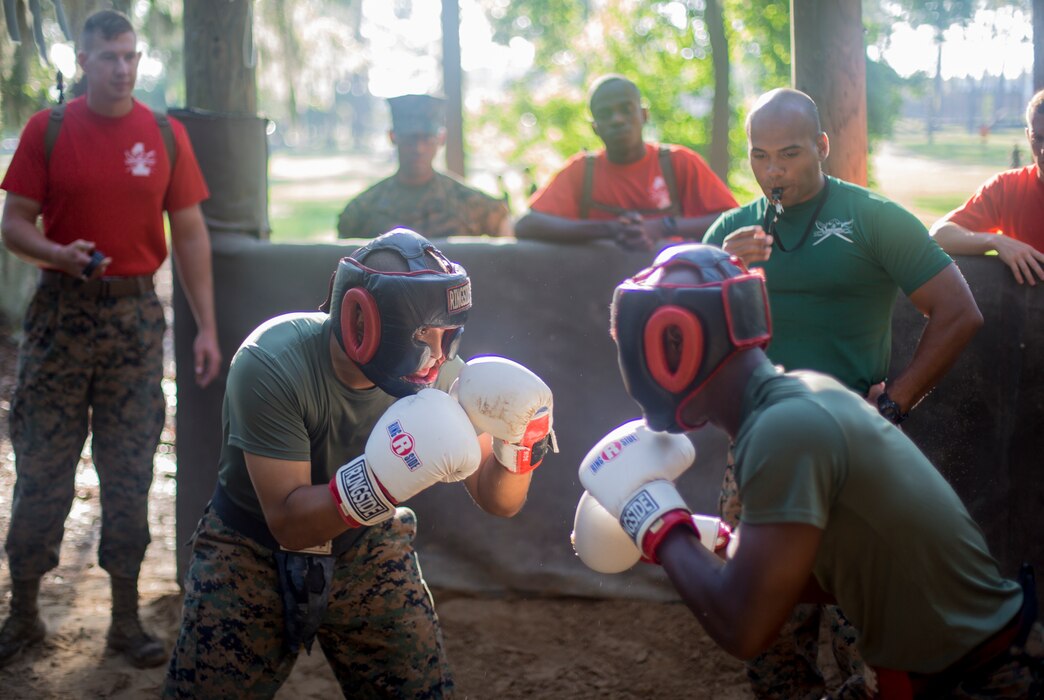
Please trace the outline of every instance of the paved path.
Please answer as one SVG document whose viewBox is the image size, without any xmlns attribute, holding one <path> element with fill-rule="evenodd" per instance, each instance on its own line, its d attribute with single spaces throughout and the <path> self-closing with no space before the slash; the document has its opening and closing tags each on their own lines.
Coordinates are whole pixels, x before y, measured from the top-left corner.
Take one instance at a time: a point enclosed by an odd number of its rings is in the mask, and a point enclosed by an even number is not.
<svg viewBox="0 0 1044 700">
<path fill-rule="evenodd" d="M 935 214 L 926 215 L 917 209 L 916 199 L 921 196 L 945 195 L 955 192 L 965 193 L 968 197 L 986 180 L 999 171 L 996 167 L 988 165 L 972 166 L 915 157 L 905 153 L 892 144 L 882 143 L 873 157 L 873 164 L 877 191 L 905 206 L 923 219 L 931 219 L 928 224 L 934 221 Z"/>
</svg>

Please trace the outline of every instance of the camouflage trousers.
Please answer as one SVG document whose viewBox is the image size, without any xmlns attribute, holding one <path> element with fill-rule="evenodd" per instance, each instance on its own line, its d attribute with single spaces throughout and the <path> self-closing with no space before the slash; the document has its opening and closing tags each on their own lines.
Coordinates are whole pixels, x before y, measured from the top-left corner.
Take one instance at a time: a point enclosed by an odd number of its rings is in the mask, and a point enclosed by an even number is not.
<svg viewBox="0 0 1044 700">
<path fill-rule="evenodd" d="M 394 517 L 369 529 L 355 546 L 336 560 L 327 609 L 316 637 L 347 698 L 448 698 L 453 696 L 453 683 L 433 602 L 412 546 L 416 530 L 416 515 L 408 508 L 397 508 Z M 283 606 L 272 551 L 232 529 L 208 505 L 194 535 L 193 553 L 186 579 L 182 625 L 169 667 L 163 694 L 165 698 L 271 698 L 291 673 L 297 655 L 289 651 L 284 628 Z"/>
<path fill-rule="evenodd" d="M 829 696 L 841 700 L 852 700 L 875 697 L 873 672 L 863 661 L 856 647 L 858 633 L 836 605 L 799 604 L 784 624 L 775 642 L 763 653 L 746 662 L 746 672 L 756 698 L 778 700 L 817 700 L 826 696 L 826 683 L 818 664 L 821 624 L 830 627 L 830 647 L 840 674 L 841 686 Z M 739 524 L 742 507 L 735 477 L 733 456 L 730 449 L 719 500 L 719 514 L 733 529 Z"/>
<path fill-rule="evenodd" d="M 154 456 L 164 422 L 165 402 L 161 387 L 165 321 L 161 304 L 154 293 L 116 298 L 87 299 L 72 291 L 40 286 L 27 311 L 10 416 L 10 433 L 15 455 L 16 479 L 6 550 L 13 578 L 37 578 L 58 565 L 65 521 L 73 504 L 76 468 L 90 428 L 92 459 L 99 479 L 102 522 L 98 554 L 100 566 L 114 576 L 137 578 L 149 539 L 147 511 Z"/>
</svg>

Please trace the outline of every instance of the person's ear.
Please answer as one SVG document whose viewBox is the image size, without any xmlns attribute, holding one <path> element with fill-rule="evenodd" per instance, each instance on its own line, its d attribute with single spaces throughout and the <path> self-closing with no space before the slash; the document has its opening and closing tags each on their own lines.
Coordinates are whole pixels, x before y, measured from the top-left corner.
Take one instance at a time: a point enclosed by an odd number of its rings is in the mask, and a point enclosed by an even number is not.
<svg viewBox="0 0 1044 700">
<path fill-rule="evenodd" d="M 85 63 L 87 59 L 88 55 L 86 51 L 78 51 L 76 55 L 76 60 L 79 67 L 80 67 L 82 71 L 85 67 Z"/>
<path fill-rule="evenodd" d="M 816 147 L 819 160 L 821 162 L 825 161 L 829 155 L 830 148 L 829 147 L 829 140 L 827 134 L 824 132 L 820 132 L 816 138 Z"/>
<path fill-rule="evenodd" d="M 641 120 L 641 124 L 644 126 L 647 122 L 649 117 L 649 113 L 648 108 L 644 106 L 640 108 Z"/>
</svg>

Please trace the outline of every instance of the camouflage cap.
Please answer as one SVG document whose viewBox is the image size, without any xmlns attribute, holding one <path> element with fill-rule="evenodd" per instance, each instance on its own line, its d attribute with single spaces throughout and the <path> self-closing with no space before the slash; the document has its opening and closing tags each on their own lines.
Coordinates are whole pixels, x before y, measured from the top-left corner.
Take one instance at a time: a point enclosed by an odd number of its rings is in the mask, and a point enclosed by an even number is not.
<svg viewBox="0 0 1044 700">
<path fill-rule="evenodd" d="M 444 98 L 423 94 L 408 94 L 395 97 L 388 98 L 392 120 L 392 130 L 399 134 L 423 133 L 432 134 L 439 132 L 445 125 L 445 106 L 446 102 Z"/>
</svg>

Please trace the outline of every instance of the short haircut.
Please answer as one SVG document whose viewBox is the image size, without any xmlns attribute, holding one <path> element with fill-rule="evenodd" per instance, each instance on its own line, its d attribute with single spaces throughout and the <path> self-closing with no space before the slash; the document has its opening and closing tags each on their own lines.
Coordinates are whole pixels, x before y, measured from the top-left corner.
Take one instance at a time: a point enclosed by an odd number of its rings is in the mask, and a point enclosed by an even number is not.
<svg viewBox="0 0 1044 700">
<path fill-rule="evenodd" d="M 106 41 L 112 40 L 126 32 L 136 33 L 127 15 L 114 10 L 103 10 L 90 15 L 85 22 L 80 38 L 80 45 L 79 50 L 85 52 L 90 50 L 92 42 L 95 36 L 100 35 Z"/>
<path fill-rule="evenodd" d="M 1026 112 L 1026 122 L 1027 128 L 1032 128 L 1032 121 L 1034 117 L 1039 114 L 1044 114 L 1044 90 L 1041 90 L 1033 95 L 1028 104 Z"/>
<path fill-rule="evenodd" d="M 622 83 L 632 88 L 640 103 L 641 98 L 641 94 L 636 84 L 632 81 L 620 74 L 607 74 L 595 79 L 588 92 L 588 106 L 591 107 L 596 94 L 600 89 L 608 84 L 617 82 Z"/>
<path fill-rule="evenodd" d="M 814 136 L 817 136 L 823 132 L 818 108 L 813 99 L 802 91 L 790 88 L 777 88 L 762 95 L 757 101 L 747 116 L 745 124 L 745 131 L 749 137 L 753 117 L 761 110 L 767 108 L 773 110 L 778 113 L 783 111 L 801 114 L 814 128 Z"/>
</svg>

